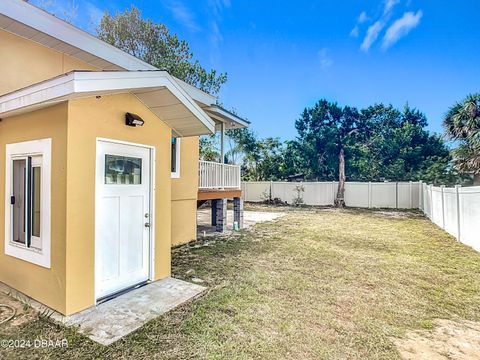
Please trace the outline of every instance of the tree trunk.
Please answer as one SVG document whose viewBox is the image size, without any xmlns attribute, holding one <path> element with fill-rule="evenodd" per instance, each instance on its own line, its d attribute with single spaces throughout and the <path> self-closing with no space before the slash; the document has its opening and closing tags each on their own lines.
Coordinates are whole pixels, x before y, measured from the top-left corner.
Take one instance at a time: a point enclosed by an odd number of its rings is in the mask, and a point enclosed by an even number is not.
<svg viewBox="0 0 480 360">
<path fill-rule="evenodd" d="M 480 186 L 480 173 L 476 173 L 475 175 L 474 173 L 473 185 L 476 186 Z"/>
<path fill-rule="evenodd" d="M 342 148 L 340 149 L 339 158 L 339 180 L 337 193 L 336 197 L 335 202 L 334 201 L 335 206 L 340 208 L 345 207 L 345 202 L 344 198 L 345 190 L 345 160 L 344 149 Z"/>
</svg>

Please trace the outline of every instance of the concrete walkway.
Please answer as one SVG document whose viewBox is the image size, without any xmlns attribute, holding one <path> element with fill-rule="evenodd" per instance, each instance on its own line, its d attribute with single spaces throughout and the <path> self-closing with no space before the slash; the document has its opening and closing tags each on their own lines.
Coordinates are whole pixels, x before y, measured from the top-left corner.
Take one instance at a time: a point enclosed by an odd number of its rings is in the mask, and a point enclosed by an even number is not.
<svg viewBox="0 0 480 360">
<path fill-rule="evenodd" d="M 109 345 L 139 328 L 150 320 L 167 312 L 202 293 L 207 288 L 173 278 L 167 278 L 147 285 L 124 294 L 106 302 L 68 317 L 64 322 L 67 326 L 79 325 L 79 331 L 85 334 L 95 341 L 104 345 Z"/>
<path fill-rule="evenodd" d="M 78 326 L 80 332 L 86 335 L 91 339 L 103 345 L 109 345 L 139 328 L 147 322 L 200 295 L 206 288 L 202 286 L 169 277 L 165 279 L 154 282 L 128 292 L 110 300 L 70 316 L 65 316 L 28 297 L 0 282 L 0 294 L 15 303 L 20 307 L 27 304 L 39 313 L 48 312 L 52 320 L 62 323 L 67 326 Z M 3 299 L 2 302 L 13 306 Z M 18 309 L 16 313 L 22 313 Z"/>
</svg>

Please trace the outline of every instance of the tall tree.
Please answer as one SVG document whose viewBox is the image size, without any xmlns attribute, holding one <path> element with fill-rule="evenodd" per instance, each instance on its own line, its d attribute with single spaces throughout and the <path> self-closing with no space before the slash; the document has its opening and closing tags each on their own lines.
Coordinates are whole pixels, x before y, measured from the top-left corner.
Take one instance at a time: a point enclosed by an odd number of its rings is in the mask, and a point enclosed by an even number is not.
<svg viewBox="0 0 480 360">
<path fill-rule="evenodd" d="M 296 125 L 298 136 L 286 154 L 285 163 L 287 174 L 293 172 L 289 167 L 294 166 L 296 172 L 303 173 L 308 180 L 331 180 L 340 179 L 337 193 L 338 203 L 342 206 L 343 183 L 345 178 L 355 181 L 397 181 L 424 180 L 439 184 L 452 182 L 456 175 L 450 167 L 449 151 L 441 137 L 430 133 L 425 129 L 427 122 L 425 115 L 419 111 L 406 105 L 401 111 L 390 105 L 377 104 L 357 111 L 354 107 L 342 107 L 322 99 L 313 108 L 305 109 Z"/>
<path fill-rule="evenodd" d="M 312 108 L 306 108 L 295 124 L 298 134 L 299 148 L 306 162 L 307 176 L 311 178 L 333 180 L 338 173 L 338 187 L 335 202 L 335 206 L 342 207 L 345 205 L 344 197 L 346 176 L 345 169 L 345 159 L 348 148 L 359 133 L 362 126 L 359 121 L 359 114 L 356 108 L 348 107 L 341 108 L 335 103 L 322 99 L 315 104 Z M 338 170 L 333 169 L 337 167 Z"/>
<path fill-rule="evenodd" d="M 227 73 L 218 73 L 214 70 L 207 71 L 198 61 L 193 59 L 193 55 L 186 40 L 180 40 L 176 34 L 172 34 L 165 24 L 155 23 L 149 19 L 143 19 L 139 9 L 133 6 L 122 13 L 117 11 L 113 16 L 106 12 L 103 16 L 97 29 L 97 36 L 102 40 L 137 57 L 158 68 L 166 70 L 171 74 L 183 80 L 192 85 L 212 94 L 217 94 L 227 79 Z"/>
<path fill-rule="evenodd" d="M 377 104 L 360 110 L 361 122 L 365 123 L 365 132 L 361 139 L 357 138 L 356 143 L 352 145 L 350 160 L 348 164 L 350 170 L 348 175 L 350 179 L 360 181 L 379 181 L 388 180 L 395 181 L 421 180 L 443 183 L 449 166 L 449 152 L 443 140 L 437 135 L 429 133 L 426 129 L 427 121 L 423 113 L 406 105 L 402 112 L 389 105 Z"/>
<path fill-rule="evenodd" d="M 473 174 L 474 178 L 474 185 L 480 185 L 480 93 L 467 96 L 463 101 L 457 103 L 450 108 L 444 119 L 444 125 L 447 137 L 450 139 L 458 142 L 458 147 L 452 151 L 454 159 L 454 165 L 460 172 Z"/>
</svg>

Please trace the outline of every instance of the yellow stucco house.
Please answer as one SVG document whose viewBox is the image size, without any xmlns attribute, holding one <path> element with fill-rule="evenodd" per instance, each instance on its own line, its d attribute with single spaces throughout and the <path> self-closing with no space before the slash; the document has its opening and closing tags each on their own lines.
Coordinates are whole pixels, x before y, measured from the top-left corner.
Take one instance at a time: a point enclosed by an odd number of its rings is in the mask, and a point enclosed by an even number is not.
<svg viewBox="0 0 480 360">
<path fill-rule="evenodd" d="M 215 98 L 51 15 L 21 0 L 1 0 L 0 6 L 0 233 L 5 235 L 0 244 L 0 281 L 64 315 L 69 315 L 93 306 L 101 300 L 137 285 L 171 276 L 171 246 L 196 239 L 196 204 L 213 199 L 212 220 L 220 231 L 225 226 L 226 198 L 235 198 L 235 219 L 241 223 L 240 170 L 237 166 L 199 161 L 199 136 L 225 130 L 232 127 L 246 127 L 247 122 L 217 106 Z"/>
</svg>

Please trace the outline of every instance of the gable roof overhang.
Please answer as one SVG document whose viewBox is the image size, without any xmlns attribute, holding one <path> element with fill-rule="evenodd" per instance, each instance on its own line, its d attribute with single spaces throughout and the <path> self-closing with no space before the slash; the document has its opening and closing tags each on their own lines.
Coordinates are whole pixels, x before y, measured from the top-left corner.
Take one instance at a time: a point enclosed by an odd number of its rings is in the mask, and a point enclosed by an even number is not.
<svg viewBox="0 0 480 360">
<path fill-rule="evenodd" d="M 86 32 L 23 0 L 0 0 L 0 28 L 19 36 L 23 37 L 59 52 L 64 53 L 94 66 L 102 70 L 110 71 L 114 70 L 145 71 L 159 69 L 105 42 Z M 177 78 L 170 76 L 183 91 L 192 100 L 201 108 L 205 110 L 203 114 L 216 124 L 217 129 L 223 121 L 227 128 L 248 126 L 248 122 L 216 105 L 217 98 Z"/>
<path fill-rule="evenodd" d="M 0 97 L 0 119 L 32 111 L 71 99 L 94 96 L 99 96 L 120 93 L 132 93 L 147 107 L 173 130 L 177 136 L 194 136 L 207 134 L 215 132 L 215 123 L 202 109 L 166 71 L 157 70 L 157 71 L 119 71 L 101 72 L 75 71 L 27 87 L 7 94 Z"/>
<path fill-rule="evenodd" d="M 250 122 L 227 110 L 217 105 L 211 105 L 213 106 L 203 107 L 203 110 L 215 121 L 216 125 L 216 130 L 220 130 L 220 123 L 225 123 L 225 129 L 238 129 L 245 128 L 249 126 Z"/>
<path fill-rule="evenodd" d="M 129 54 L 64 21 L 45 11 L 22 0 L 0 0 L 0 28 L 43 45 L 47 47 L 69 55 L 103 70 L 152 70 L 156 68 Z"/>
</svg>

